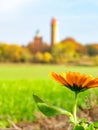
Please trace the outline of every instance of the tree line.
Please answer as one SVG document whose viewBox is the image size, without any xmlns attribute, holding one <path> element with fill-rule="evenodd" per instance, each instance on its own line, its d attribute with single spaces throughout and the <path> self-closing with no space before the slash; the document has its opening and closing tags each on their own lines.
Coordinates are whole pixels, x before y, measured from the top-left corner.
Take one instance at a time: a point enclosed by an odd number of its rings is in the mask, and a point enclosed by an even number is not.
<svg viewBox="0 0 98 130">
<path fill-rule="evenodd" d="M 35 63 L 43 63 L 60 64 L 64 64 L 81 65 L 98 65 L 98 44 L 88 44 L 84 45 L 80 43 L 79 43 L 73 39 L 69 38 L 69 39 L 64 40 L 57 44 L 52 47 L 48 46 L 50 45 L 45 45 L 44 49 L 41 51 L 34 52 L 34 47 L 32 50 L 32 46 L 29 45 L 29 44 L 26 46 L 20 46 L 16 44 L 14 44 L 0 43 L 0 62 L 12 62 L 17 63 L 21 62 L 26 63 L 24 62 Z"/>
</svg>

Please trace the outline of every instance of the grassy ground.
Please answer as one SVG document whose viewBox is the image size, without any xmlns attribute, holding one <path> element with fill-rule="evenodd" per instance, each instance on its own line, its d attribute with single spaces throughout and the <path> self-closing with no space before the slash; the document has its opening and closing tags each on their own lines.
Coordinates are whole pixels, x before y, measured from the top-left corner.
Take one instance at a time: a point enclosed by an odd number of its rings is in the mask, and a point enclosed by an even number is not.
<svg viewBox="0 0 98 130">
<path fill-rule="evenodd" d="M 37 79 L 49 79 L 50 77 L 49 78 L 49 73 L 54 71 L 55 72 L 73 71 L 89 74 L 93 75 L 95 77 L 97 76 L 98 78 L 98 71 L 97 73 L 98 67 L 85 67 L 81 66 L 83 67 L 79 66 L 70 66 L 60 65 L 62 66 L 56 65 L 24 65 L 20 64 L 20 65 L 15 64 L 13 65 L 9 64 L 5 65 L 7 64 L 1 64 L 0 67 L 0 80 L 14 80 L 29 79 L 35 80 L 35 79 L 39 80 Z"/>
<path fill-rule="evenodd" d="M 94 77 L 98 77 L 98 71 L 97 73 L 98 67 L 77 67 L 67 66 L 61 65 L 63 66 L 51 65 L 9 65 L 11 64 L 3 65 L 4 64 L 0 65 L 0 127 L 4 127 L 3 126 L 8 124 L 9 120 L 10 120 L 16 123 L 17 122 L 25 120 L 30 121 L 34 120 L 35 118 L 36 112 L 38 112 L 38 111 L 34 102 L 33 99 L 32 95 L 33 93 L 38 95 L 49 103 L 66 109 L 72 111 L 72 106 L 74 102 L 74 94 L 67 89 L 68 88 L 63 87 L 57 83 L 49 76 L 50 72 L 58 72 L 71 71 L 75 71 L 79 72 L 93 75 Z M 80 97 L 82 98 L 79 98 L 78 104 L 80 104 L 85 107 L 86 105 L 85 101 L 85 97 L 88 96 L 89 99 L 92 94 L 97 99 L 98 91 L 97 89 L 92 89 L 88 91 L 86 91 L 86 92 L 82 94 L 81 92 Z"/>
</svg>

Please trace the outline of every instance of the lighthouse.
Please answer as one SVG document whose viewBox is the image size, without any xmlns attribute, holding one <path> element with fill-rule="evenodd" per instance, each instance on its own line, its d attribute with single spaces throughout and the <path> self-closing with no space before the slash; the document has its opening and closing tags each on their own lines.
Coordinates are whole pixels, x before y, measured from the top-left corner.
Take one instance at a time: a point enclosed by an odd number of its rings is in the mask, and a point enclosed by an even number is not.
<svg viewBox="0 0 98 130">
<path fill-rule="evenodd" d="M 54 18 L 52 18 L 51 25 L 51 46 L 55 45 L 57 42 L 57 20 Z"/>
</svg>

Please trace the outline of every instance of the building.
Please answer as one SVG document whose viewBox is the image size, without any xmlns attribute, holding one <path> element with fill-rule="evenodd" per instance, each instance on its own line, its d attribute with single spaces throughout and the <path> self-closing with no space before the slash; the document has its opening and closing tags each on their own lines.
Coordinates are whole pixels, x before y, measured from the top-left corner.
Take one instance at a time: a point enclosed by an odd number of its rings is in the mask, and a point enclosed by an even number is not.
<svg viewBox="0 0 98 130">
<path fill-rule="evenodd" d="M 57 42 L 57 21 L 54 17 L 51 22 L 51 46 L 55 45 Z"/>
<path fill-rule="evenodd" d="M 30 49 L 32 53 L 40 52 L 49 51 L 49 47 L 50 48 L 48 44 L 44 42 L 42 37 L 39 31 L 36 31 L 36 34 L 33 40 L 34 41 L 31 41 L 28 45 L 29 50 Z"/>
<path fill-rule="evenodd" d="M 50 48 L 52 48 L 54 44 L 55 45 L 57 42 L 57 21 L 54 17 L 51 21 L 51 41 L 50 45 L 45 43 L 43 40 L 43 38 L 38 30 L 37 32 L 36 30 L 36 34 L 34 38 L 28 45 L 28 47 L 31 51 L 33 53 L 39 52 L 50 51 Z"/>
</svg>

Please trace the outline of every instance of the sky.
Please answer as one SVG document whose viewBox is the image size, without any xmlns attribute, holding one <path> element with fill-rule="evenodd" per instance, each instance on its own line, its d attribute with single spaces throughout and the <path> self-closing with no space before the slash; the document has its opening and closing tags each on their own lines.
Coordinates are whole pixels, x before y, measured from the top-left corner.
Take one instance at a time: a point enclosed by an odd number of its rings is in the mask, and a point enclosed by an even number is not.
<svg viewBox="0 0 98 130">
<path fill-rule="evenodd" d="M 30 41 L 32 41 L 36 34 L 36 31 L 39 30 L 44 42 L 50 43 L 51 41 L 51 36 L 50 31 L 51 33 L 51 26 L 50 28 L 51 23 L 51 19 L 54 17 L 57 19 L 58 23 L 58 41 L 60 41 L 68 37 L 71 37 L 75 39 L 79 42 L 84 44 L 91 43 L 98 43 L 98 0 L 0 0 L 0 42 L 5 42 L 11 44 L 27 45 Z"/>
</svg>

